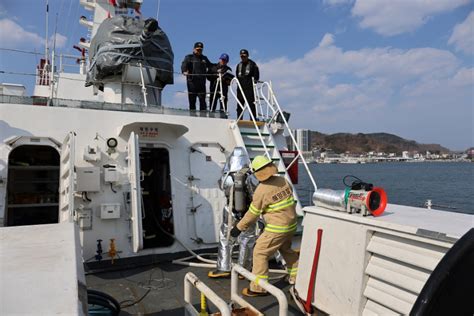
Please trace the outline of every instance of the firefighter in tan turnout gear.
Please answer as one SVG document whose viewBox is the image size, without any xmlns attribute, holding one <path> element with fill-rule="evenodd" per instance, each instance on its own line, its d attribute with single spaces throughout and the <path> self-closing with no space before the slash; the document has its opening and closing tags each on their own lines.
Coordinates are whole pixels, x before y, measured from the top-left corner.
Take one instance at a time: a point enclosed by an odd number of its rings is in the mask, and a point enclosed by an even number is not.
<svg viewBox="0 0 474 316">
<path fill-rule="evenodd" d="M 297 217 L 295 207 L 296 202 L 293 196 L 293 191 L 291 186 L 284 178 L 277 175 L 278 170 L 269 158 L 262 156 L 257 156 L 253 160 L 251 165 L 256 177 L 260 182 L 255 191 L 249 209 L 237 225 L 232 229 L 231 235 L 236 238 L 242 231 L 246 231 L 249 227 L 255 223 L 261 215 L 266 223 L 264 231 L 257 240 L 253 253 L 253 266 L 252 273 L 257 276 L 256 282 L 250 282 L 250 288 L 244 288 L 242 294 L 249 296 L 255 296 L 266 295 L 266 291 L 258 285 L 260 280 L 268 280 L 268 259 L 279 250 L 287 265 L 290 283 L 294 282 L 296 277 L 298 261 L 298 254 L 291 249 L 292 238 L 297 226 Z"/>
</svg>

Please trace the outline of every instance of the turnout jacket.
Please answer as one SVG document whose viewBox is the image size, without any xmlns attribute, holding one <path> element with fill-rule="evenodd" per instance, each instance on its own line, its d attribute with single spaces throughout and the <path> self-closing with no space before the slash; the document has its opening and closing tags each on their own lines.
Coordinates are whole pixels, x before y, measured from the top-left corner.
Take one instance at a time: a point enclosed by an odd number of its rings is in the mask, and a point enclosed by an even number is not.
<svg viewBox="0 0 474 316">
<path fill-rule="evenodd" d="M 191 75 L 187 76 L 187 81 L 194 82 L 201 82 L 206 80 L 206 75 L 208 71 L 208 68 L 212 66 L 212 65 L 208 58 L 204 55 L 199 55 L 193 54 L 186 55 L 181 65 L 181 73 L 187 72 Z"/>
<path fill-rule="evenodd" d="M 249 58 L 247 63 L 240 62 L 237 66 L 236 71 L 236 75 L 243 89 L 244 88 L 252 88 L 252 76 L 256 82 L 257 81 L 259 80 L 259 69 L 256 63 L 250 59 Z"/>
<path fill-rule="evenodd" d="M 246 231 L 262 214 L 266 224 L 265 231 L 276 233 L 283 233 L 294 232 L 297 228 L 296 218 L 297 220 L 296 210 L 295 206 L 296 202 L 293 196 L 293 191 L 290 185 L 285 178 L 278 176 L 272 176 L 267 180 L 260 183 L 255 190 L 252 201 L 248 210 L 242 220 L 237 224 L 237 228 L 241 231 Z"/>
</svg>

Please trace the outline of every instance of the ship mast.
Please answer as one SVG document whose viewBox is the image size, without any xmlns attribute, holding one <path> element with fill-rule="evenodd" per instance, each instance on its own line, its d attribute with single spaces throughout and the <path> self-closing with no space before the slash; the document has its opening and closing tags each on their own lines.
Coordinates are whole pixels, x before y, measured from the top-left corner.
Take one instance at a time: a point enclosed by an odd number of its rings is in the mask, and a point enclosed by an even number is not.
<svg viewBox="0 0 474 316">
<path fill-rule="evenodd" d="M 36 80 L 33 95 L 40 98 L 48 98 L 48 102 L 43 105 L 50 104 L 50 91 L 51 87 L 50 83 L 50 79 L 52 75 L 51 70 L 49 59 L 49 37 L 48 39 L 49 31 L 49 0 L 46 0 L 46 5 L 45 28 L 45 45 L 44 58 L 41 58 L 39 63 L 36 68 Z"/>
<path fill-rule="evenodd" d="M 49 0 L 46 0 L 46 15 L 45 20 L 46 18 L 45 25 L 45 59 L 46 63 L 45 66 L 49 65 L 48 64 L 49 56 L 48 33 L 49 12 Z"/>
</svg>

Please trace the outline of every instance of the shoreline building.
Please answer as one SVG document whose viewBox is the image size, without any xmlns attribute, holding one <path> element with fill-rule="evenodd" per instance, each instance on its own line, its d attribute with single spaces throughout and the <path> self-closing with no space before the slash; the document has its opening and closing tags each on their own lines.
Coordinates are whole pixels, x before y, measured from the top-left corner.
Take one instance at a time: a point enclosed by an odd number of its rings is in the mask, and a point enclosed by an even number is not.
<svg viewBox="0 0 474 316">
<path fill-rule="evenodd" d="M 293 135 L 295 135 L 295 138 L 298 146 L 302 152 L 307 152 L 311 151 L 311 131 L 307 129 L 294 129 L 293 131 Z M 296 146 L 292 143 L 290 147 L 291 150 L 296 150 Z"/>
</svg>

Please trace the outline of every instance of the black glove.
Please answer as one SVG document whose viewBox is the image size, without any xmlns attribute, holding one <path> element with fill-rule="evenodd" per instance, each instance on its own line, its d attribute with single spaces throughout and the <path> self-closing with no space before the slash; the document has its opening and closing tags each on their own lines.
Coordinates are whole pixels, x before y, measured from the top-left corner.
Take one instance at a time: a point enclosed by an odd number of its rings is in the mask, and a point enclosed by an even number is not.
<svg viewBox="0 0 474 316">
<path fill-rule="evenodd" d="M 230 234 L 233 238 L 237 238 L 240 235 L 241 231 L 236 227 L 238 226 L 234 226 L 230 232 Z"/>
</svg>

